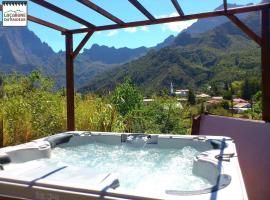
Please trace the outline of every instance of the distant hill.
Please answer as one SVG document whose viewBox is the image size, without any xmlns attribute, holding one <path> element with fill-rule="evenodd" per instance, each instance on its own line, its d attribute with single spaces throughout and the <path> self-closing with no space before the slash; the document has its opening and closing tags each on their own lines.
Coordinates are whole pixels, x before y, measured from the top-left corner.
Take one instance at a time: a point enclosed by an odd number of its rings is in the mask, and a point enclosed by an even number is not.
<svg viewBox="0 0 270 200">
<path fill-rule="evenodd" d="M 51 76 L 57 83 L 58 87 L 65 86 L 65 56 L 64 52 L 55 53 L 47 43 L 43 43 L 35 34 L 35 33 L 24 27 L 4 27 L 0 26 L 0 72 L 5 73 L 11 73 L 15 72 L 25 74 L 27 74 L 34 70 L 40 70 L 43 74 Z M 118 64 L 122 64 L 139 57 L 143 55 L 147 52 L 147 48 L 143 47 L 135 49 L 125 48 L 115 49 L 117 48 L 111 47 L 111 48 L 104 46 L 93 45 L 90 49 L 84 49 L 84 52 L 77 57 L 75 63 L 75 78 L 76 86 L 78 87 L 90 80 L 95 75 L 113 67 Z"/>
<path fill-rule="evenodd" d="M 35 68 L 41 69 L 43 65 L 47 65 L 47 71 L 50 72 L 55 71 L 51 68 L 54 67 L 48 61 L 48 57 L 53 57 L 55 54 L 51 48 L 45 43 L 42 43 L 38 37 L 31 31 L 26 28 L 14 28 L 0 27 L 0 68 L 2 72 L 9 72 L 13 71 L 22 72 L 28 72 Z"/>
<path fill-rule="evenodd" d="M 96 44 L 95 44 L 89 49 L 84 49 L 83 53 L 80 56 L 81 58 L 86 59 L 93 62 L 100 62 L 106 64 L 115 64 L 124 63 L 136 58 L 141 57 L 139 56 L 145 55 L 148 50 L 146 47 L 141 47 L 133 49 L 127 48 L 128 47 L 116 49 L 115 47 L 100 46 Z"/>
<path fill-rule="evenodd" d="M 192 34 L 187 30 L 177 36 L 172 45 L 157 51 L 152 50 L 144 56 L 138 59 L 109 71 L 94 78 L 90 82 L 80 89 L 81 92 L 94 91 L 105 92 L 114 88 L 119 83 L 123 82 L 126 77 L 130 77 L 133 82 L 146 94 L 158 93 L 164 89 L 168 91 L 171 81 L 177 88 L 196 87 L 202 87 L 212 83 L 221 84 L 235 80 L 242 80 L 247 76 L 255 74 L 259 76 L 260 58 L 259 60 L 260 51 L 257 45 L 252 41 L 234 25 L 230 21 L 216 27 L 212 30 L 199 34 Z M 257 13 L 248 16 L 245 20 L 250 27 L 257 32 L 260 30 L 258 22 L 259 15 Z"/>
<path fill-rule="evenodd" d="M 224 16 L 220 16 L 220 17 L 209 18 L 201 19 L 196 22 L 189 27 L 186 31 L 187 32 L 190 34 L 198 34 L 211 30 L 216 27 L 229 21 L 229 19 L 228 18 Z M 236 4 L 227 4 L 228 8 L 233 8 L 241 6 L 242 5 Z M 225 8 L 223 7 L 225 6 L 221 5 L 214 10 L 221 10 Z M 242 14 L 241 13 L 240 18 L 244 18 L 248 15 L 246 14 Z"/>
</svg>

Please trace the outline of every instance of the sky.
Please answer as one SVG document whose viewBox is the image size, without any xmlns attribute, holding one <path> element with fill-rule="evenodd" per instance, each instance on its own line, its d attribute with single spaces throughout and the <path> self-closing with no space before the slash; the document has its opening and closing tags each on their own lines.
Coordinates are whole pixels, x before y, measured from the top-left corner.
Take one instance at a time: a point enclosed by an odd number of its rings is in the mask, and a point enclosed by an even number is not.
<svg viewBox="0 0 270 200">
<path fill-rule="evenodd" d="M 161 42 L 169 36 L 172 35 L 176 35 L 183 30 L 193 24 L 196 20 L 188 21 L 158 25 L 146 26 L 116 30 L 97 32 L 93 35 L 84 48 L 89 48 L 94 44 L 105 45 L 111 47 L 113 46 L 117 48 L 123 47 L 136 48 L 142 46 L 151 47 Z M 91 0 L 96 4 L 102 7 L 125 22 L 128 22 L 136 20 L 145 20 L 147 19 L 126 0 Z M 110 20 L 86 7 L 75 0 L 47 0 L 47 1 L 67 10 L 72 13 L 75 14 L 97 26 L 99 25 L 114 24 Z M 69 19 L 55 13 L 34 3 L 29 1 L 28 9 L 29 14 L 70 29 L 82 28 L 83 26 Z M 65 40 L 63 35 L 59 32 L 49 28 L 33 23 L 29 22 L 28 26 L 42 41 L 47 43 L 57 52 L 65 49 Z M 170 0 L 138 0 L 151 14 L 157 18 L 172 16 L 177 16 L 177 13 Z M 190 14 L 194 13 L 211 11 L 222 4 L 224 0 L 178 0 L 185 14 Z M 236 3 L 242 5 L 250 3 L 258 3 L 262 0 L 228 0 L 228 3 Z M 84 36 L 84 34 L 76 34 L 74 37 L 74 45 L 75 47 Z"/>
</svg>

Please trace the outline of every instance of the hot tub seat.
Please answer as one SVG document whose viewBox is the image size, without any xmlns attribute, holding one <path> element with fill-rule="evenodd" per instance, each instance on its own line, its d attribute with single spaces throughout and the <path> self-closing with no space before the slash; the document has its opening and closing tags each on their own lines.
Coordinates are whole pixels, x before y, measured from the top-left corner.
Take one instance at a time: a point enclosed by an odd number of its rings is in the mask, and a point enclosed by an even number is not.
<svg viewBox="0 0 270 200">
<path fill-rule="evenodd" d="M 55 148 L 57 146 L 61 144 L 68 143 L 73 136 L 73 134 L 69 133 L 66 133 L 62 134 L 51 136 L 45 139 L 45 141 L 48 141 L 50 143 L 51 147 L 51 148 Z"/>
<path fill-rule="evenodd" d="M 201 190 L 193 191 L 189 191 L 171 190 L 166 190 L 166 193 L 170 195 L 186 196 L 195 195 L 205 194 L 208 193 L 215 192 L 222 189 L 226 187 L 230 184 L 231 180 L 231 176 L 224 174 L 220 174 L 218 178 L 218 183 L 212 187 Z"/>
<path fill-rule="evenodd" d="M 6 182 L 22 184 L 28 187 L 40 187 L 55 188 L 67 190 L 71 190 L 76 192 L 89 191 L 90 187 L 98 191 L 105 191 L 108 189 L 116 189 L 119 185 L 119 181 L 116 174 L 110 173 L 103 173 L 90 169 L 86 168 L 82 168 L 63 166 L 57 167 L 36 165 L 35 163 L 28 165 L 26 169 L 14 172 L 14 170 L 11 176 L 10 170 L 1 171 L 0 182 Z"/>
</svg>

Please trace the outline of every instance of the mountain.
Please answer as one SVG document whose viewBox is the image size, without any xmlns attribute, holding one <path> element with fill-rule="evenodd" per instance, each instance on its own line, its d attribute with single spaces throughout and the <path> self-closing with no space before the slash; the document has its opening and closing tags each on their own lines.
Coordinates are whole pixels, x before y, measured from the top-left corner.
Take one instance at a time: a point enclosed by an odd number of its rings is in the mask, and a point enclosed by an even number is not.
<svg viewBox="0 0 270 200">
<path fill-rule="evenodd" d="M 186 31 L 190 34 L 198 34 L 211 30 L 216 27 L 229 21 L 229 19 L 228 18 L 224 16 L 220 16 L 220 17 L 209 18 L 201 19 L 196 22 L 189 27 Z M 229 3 L 227 4 L 228 8 L 233 8 L 241 6 L 242 5 L 236 4 L 229 4 Z M 243 14 L 239 15 L 236 15 L 242 19 L 247 17 L 248 14 Z M 223 10 L 224 8 L 223 4 L 221 5 L 215 9 L 215 11 L 219 10 Z"/>
<path fill-rule="evenodd" d="M 201 88 L 213 83 L 221 85 L 226 82 L 230 82 L 234 80 L 243 80 L 246 76 L 259 75 L 260 58 L 259 60 L 260 50 L 257 45 L 253 42 L 237 27 L 230 22 L 227 22 L 216 27 L 212 30 L 199 34 L 190 34 L 188 30 L 183 32 L 176 37 L 172 45 L 161 49 L 157 51 L 152 50 L 142 57 L 129 63 L 108 71 L 91 80 L 90 82 L 80 89 L 81 92 L 96 91 L 105 92 L 114 88 L 117 84 L 122 82 L 128 77 L 146 94 L 160 93 L 164 89 L 168 91 L 171 81 L 176 88 L 183 88 L 192 87 Z M 259 14 L 255 13 L 246 17 L 245 21 L 251 28 L 257 32 L 260 30 L 258 23 Z"/>
<path fill-rule="evenodd" d="M 46 71 L 50 72 L 54 72 L 53 64 L 48 61 L 48 57 L 53 57 L 55 54 L 51 48 L 46 43 L 42 43 L 38 37 L 31 31 L 26 28 L 12 28 L 0 27 L 0 68 L 2 72 L 8 73 L 12 71 L 23 72 L 31 72 L 34 68 L 38 68 L 42 69 L 45 64 L 47 67 Z"/>
<path fill-rule="evenodd" d="M 48 75 L 55 79 L 58 88 L 65 85 L 65 53 L 63 52 L 55 53 L 48 44 L 43 42 L 31 31 L 25 27 L 4 27 L 0 26 L 0 72 L 5 73 L 11 73 L 15 72 L 24 74 L 28 74 L 34 70 L 40 70 L 43 74 Z M 75 77 L 76 87 L 78 87 L 90 80 L 95 75 L 113 67 L 118 64 L 122 64 L 139 57 L 143 55 L 147 52 L 147 48 L 143 47 L 135 49 L 125 48 L 115 49 L 117 48 L 111 47 L 111 48 L 104 46 L 93 45 L 90 49 L 84 49 L 84 52 L 77 57 L 74 64 L 75 68 Z"/>
<path fill-rule="evenodd" d="M 172 45 L 173 44 L 175 37 L 172 35 L 171 35 L 168 37 L 162 42 L 158 44 L 154 47 L 154 49 L 158 49 L 156 50 Z"/>
<path fill-rule="evenodd" d="M 106 64 L 115 64 L 124 63 L 137 58 L 143 55 L 145 55 L 148 50 L 146 47 L 141 47 L 133 49 L 131 49 L 126 47 L 117 49 L 114 47 L 100 46 L 96 44 L 95 44 L 89 49 L 84 49 L 83 53 L 79 56 L 83 59 L 86 59 L 92 62 L 100 62 Z"/>
</svg>

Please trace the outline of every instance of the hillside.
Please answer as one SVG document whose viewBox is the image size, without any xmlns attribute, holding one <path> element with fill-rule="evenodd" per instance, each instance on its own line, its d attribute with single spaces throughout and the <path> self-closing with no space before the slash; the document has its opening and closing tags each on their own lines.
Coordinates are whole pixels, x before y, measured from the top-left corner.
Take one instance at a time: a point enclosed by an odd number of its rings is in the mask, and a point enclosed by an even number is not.
<svg viewBox="0 0 270 200">
<path fill-rule="evenodd" d="M 17 73 L 28 74 L 34 70 L 40 70 L 43 74 L 48 75 L 55 79 L 58 87 L 61 87 L 65 85 L 65 56 L 64 52 L 55 53 L 48 44 L 41 41 L 35 34 L 27 28 L 21 27 L 10 27 L 8 28 L 0 26 L 0 72 L 6 74 L 15 72 Z M 84 49 L 84 52 L 78 56 L 75 62 L 75 77 L 76 87 L 78 87 L 90 80 L 95 75 L 113 67 L 117 64 L 122 64 L 139 57 L 143 55 L 147 52 L 147 48 L 143 47 L 135 49 L 125 48 L 115 49 L 117 48 L 95 45 L 94 45 L 89 49 Z"/>
<path fill-rule="evenodd" d="M 259 74 L 259 49 L 257 45 L 246 37 L 239 29 L 229 22 L 216 27 L 212 30 L 199 34 L 190 34 L 188 30 L 178 35 L 171 46 L 156 51 L 152 50 L 147 55 L 129 63 L 121 66 L 116 69 L 107 72 L 93 79 L 86 85 L 79 90 L 83 92 L 90 91 L 96 91 L 103 92 L 113 89 L 117 84 L 121 82 L 127 77 L 131 78 L 134 83 L 146 94 L 158 93 L 165 89 L 167 92 L 171 82 L 178 88 L 194 87 L 201 88 L 207 85 L 214 83 L 221 85 L 225 82 L 229 82 L 242 79 L 248 75 Z M 258 32 L 259 28 L 258 23 L 258 14 L 252 14 L 245 19 L 254 31 Z"/>
<path fill-rule="evenodd" d="M 133 49 L 128 48 L 126 47 L 117 49 L 114 47 L 100 46 L 96 44 L 95 44 L 89 49 L 84 49 L 83 53 L 80 56 L 81 59 L 86 59 L 93 62 L 101 62 L 105 64 L 115 64 L 124 63 L 136 58 L 141 57 L 139 56 L 145 55 L 148 50 L 146 47 L 141 47 Z"/>
</svg>

